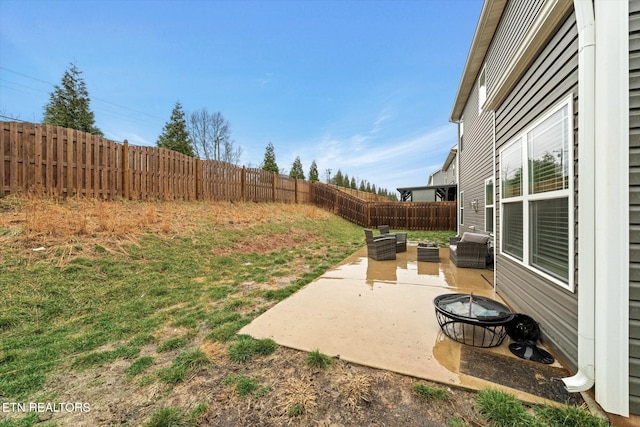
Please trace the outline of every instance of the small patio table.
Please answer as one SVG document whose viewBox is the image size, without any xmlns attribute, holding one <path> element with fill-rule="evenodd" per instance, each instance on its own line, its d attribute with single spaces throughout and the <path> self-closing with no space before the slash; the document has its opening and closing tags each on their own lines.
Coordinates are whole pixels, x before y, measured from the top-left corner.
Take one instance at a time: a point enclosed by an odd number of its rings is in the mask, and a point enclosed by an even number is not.
<svg viewBox="0 0 640 427">
<path fill-rule="evenodd" d="M 506 335 L 506 326 L 514 319 L 515 315 L 510 309 L 500 302 L 484 297 L 471 294 L 463 294 L 456 293 L 440 295 L 434 299 L 434 305 L 438 322 L 445 335 L 456 341 L 470 346 L 487 348 L 501 345 Z"/>
</svg>

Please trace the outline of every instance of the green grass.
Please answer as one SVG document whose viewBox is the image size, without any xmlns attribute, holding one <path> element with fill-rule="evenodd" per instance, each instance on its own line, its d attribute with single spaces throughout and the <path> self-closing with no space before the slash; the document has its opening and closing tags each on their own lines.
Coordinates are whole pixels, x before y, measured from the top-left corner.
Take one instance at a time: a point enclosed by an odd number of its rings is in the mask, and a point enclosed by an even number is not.
<svg viewBox="0 0 640 427">
<path fill-rule="evenodd" d="M 238 336 L 235 342 L 229 347 L 228 354 L 229 358 L 235 362 L 240 362 L 244 363 L 250 361 L 254 355 L 268 355 L 273 353 L 277 349 L 277 344 L 271 339 L 263 339 L 257 340 L 249 336 L 244 335 L 242 336 Z"/>
<path fill-rule="evenodd" d="M 130 379 L 146 371 L 150 367 L 154 364 L 154 358 L 149 356 L 145 356 L 137 359 L 126 369 L 127 378 Z"/>
<path fill-rule="evenodd" d="M 306 361 L 309 366 L 314 367 L 325 369 L 332 365 L 334 363 L 334 359 L 329 356 L 323 354 L 317 349 L 307 354 Z"/>
<path fill-rule="evenodd" d="M 258 398 L 263 396 L 269 391 L 269 387 L 262 386 L 253 378 L 243 374 L 235 375 L 230 373 L 223 381 L 223 386 L 233 386 L 233 387 L 239 396 L 244 397 L 251 394 Z"/>
<path fill-rule="evenodd" d="M 560 407 L 546 405 L 544 406 L 535 408 L 536 417 L 545 425 L 554 426 L 577 427 L 603 427 L 610 426 L 608 422 L 602 419 L 596 417 L 583 407 L 568 406 Z"/>
<path fill-rule="evenodd" d="M 187 416 L 181 411 L 177 408 L 170 407 L 172 408 L 163 408 L 154 414 L 149 422 L 144 426 L 151 427 L 173 427 L 190 426 L 191 424 Z"/>
<path fill-rule="evenodd" d="M 288 414 L 291 417 L 296 417 L 302 415 L 304 412 L 304 406 L 299 403 L 294 405 L 289 409 Z"/>
<path fill-rule="evenodd" d="M 449 238 L 456 235 L 456 231 L 427 231 L 405 230 L 393 230 L 390 232 L 398 231 L 402 231 L 407 232 L 407 236 L 408 240 L 424 241 L 428 241 L 436 243 L 441 247 L 446 247 L 449 243 Z"/>
<path fill-rule="evenodd" d="M 93 352 L 84 355 L 76 359 L 72 365 L 75 368 L 85 369 L 91 367 L 101 366 L 120 358 L 129 359 L 135 358 L 140 352 L 140 348 L 137 347 L 121 346 L 114 350 Z"/>
<path fill-rule="evenodd" d="M 556 427 L 604 427 L 609 425 L 608 421 L 598 418 L 583 407 L 567 406 L 558 407 L 549 405 L 534 406 L 533 416 L 527 409 L 522 402 L 509 393 L 493 389 L 479 391 L 476 397 L 479 411 L 491 426 L 515 426 Z"/>
<path fill-rule="evenodd" d="M 517 399 L 512 395 L 495 389 L 481 390 L 476 397 L 479 411 L 492 425 L 499 426 L 535 426 L 536 422 L 533 416 L 528 413 L 522 402 Z"/>
<path fill-rule="evenodd" d="M 158 345 L 157 350 L 158 353 L 165 352 L 175 350 L 186 346 L 190 342 L 192 338 L 189 334 L 185 336 L 183 336 L 170 339 Z"/>
<path fill-rule="evenodd" d="M 448 399 L 448 392 L 444 389 L 437 387 L 432 387 L 428 385 L 420 383 L 413 383 L 413 391 L 422 398 L 428 401 L 436 399 Z"/>
<path fill-rule="evenodd" d="M 149 427 L 189 427 L 198 425 L 199 418 L 206 414 L 209 408 L 207 404 L 201 403 L 196 406 L 193 410 L 187 413 L 175 407 L 165 407 L 153 414 L 151 418 L 144 426 Z"/>
<path fill-rule="evenodd" d="M 37 425 L 45 427 L 51 427 L 55 424 L 50 423 L 42 424 L 40 422 L 40 416 L 36 413 L 31 413 L 22 418 L 18 419 L 8 419 L 0 420 L 0 427 L 29 427 Z"/>
<path fill-rule="evenodd" d="M 205 353 L 197 348 L 194 348 L 189 350 L 184 351 L 175 357 L 171 366 L 163 369 L 158 372 L 159 378 L 164 382 L 170 384 L 176 384 L 184 381 L 188 375 L 197 369 L 208 364 L 209 361 Z"/>
</svg>

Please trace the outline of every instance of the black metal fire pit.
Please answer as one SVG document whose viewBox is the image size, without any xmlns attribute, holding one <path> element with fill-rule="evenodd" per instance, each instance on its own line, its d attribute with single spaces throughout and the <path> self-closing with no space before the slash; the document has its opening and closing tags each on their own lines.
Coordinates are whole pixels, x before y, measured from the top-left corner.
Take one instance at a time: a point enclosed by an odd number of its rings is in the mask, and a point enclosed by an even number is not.
<svg viewBox="0 0 640 427">
<path fill-rule="evenodd" d="M 492 299 L 471 294 L 445 294 L 434 298 L 434 305 L 438 322 L 445 335 L 458 342 L 475 347 L 481 347 L 486 348 L 498 346 L 502 343 L 506 335 L 506 325 L 512 321 L 515 315 L 509 308 L 499 302 Z"/>
</svg>

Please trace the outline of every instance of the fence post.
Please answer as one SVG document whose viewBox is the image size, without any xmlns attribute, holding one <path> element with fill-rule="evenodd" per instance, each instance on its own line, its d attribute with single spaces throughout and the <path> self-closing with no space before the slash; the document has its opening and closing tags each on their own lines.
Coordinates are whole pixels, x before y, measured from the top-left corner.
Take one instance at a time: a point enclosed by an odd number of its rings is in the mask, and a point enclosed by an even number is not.
<svg viewBox="0 0 640 427">
<path fill-rule="evenodd" d="M 273 195 L 273 202 L 276 202 L 277 200 L 276 188 L 277 184 L 277 176 L 274 172 L 273 177 L 272 193 Z"/>
<path fill-rule="evenodd" d="M 123 143 L 122 169 L 123 179 L 122 178 L 123 185 L 123 195 L 125 199 L 130 199 L 130 182 L 129 159 L 129 152 L 128 141 L 125 139 Z"/>
<path fill-rule="evenodd" d="M 196 187 L 196 200 L 203 200 L 204 198 L 202 184 L 203 184 L 202 171 L 202 162 L 199 158 L 197 159 L 196 160 L 196 168 L 195 172 L 196 176 L 196 183 L 195 181 Z"/>
<path fill-rule="evenodd" d="M 405 225 L 406 229 L 410 229 L 409 226 L 409 207 L 407 204 L 405 207 Z"/>
<path fill-rule="evenodd" d="M 246 170 L 245 166 L 242 167 L 241 176 L 241 198 L 243 202 L 247 202 L 246 193 Z"/>
<path fill-rule="evenodd" d="M 295 188 L 294 195 L 294 200 L 295 204 L 298 204 L 298 178 L 295 178 L 294 185 L 294 190 Z"/>
</svg>

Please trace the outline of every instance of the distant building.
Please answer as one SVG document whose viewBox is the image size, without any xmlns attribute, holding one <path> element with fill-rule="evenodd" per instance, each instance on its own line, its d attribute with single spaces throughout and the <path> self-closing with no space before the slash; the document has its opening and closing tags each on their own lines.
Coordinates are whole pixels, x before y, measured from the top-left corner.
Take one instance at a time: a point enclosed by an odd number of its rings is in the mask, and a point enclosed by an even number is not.
<svg viewBox="0 0 640 427">
<path fill-rule="evenodd" d="M 429 178 L 427 186 L 406 187 L 397 189 L 401 196 L 401 201 L 412 202 L 454 201 L 456 200 L 457 190 L 457 176 L 456 172 L 457 156 L 457 144 L 451 148 L 451 149 L 441 169 L 431 174 Z"/>
</svg>

